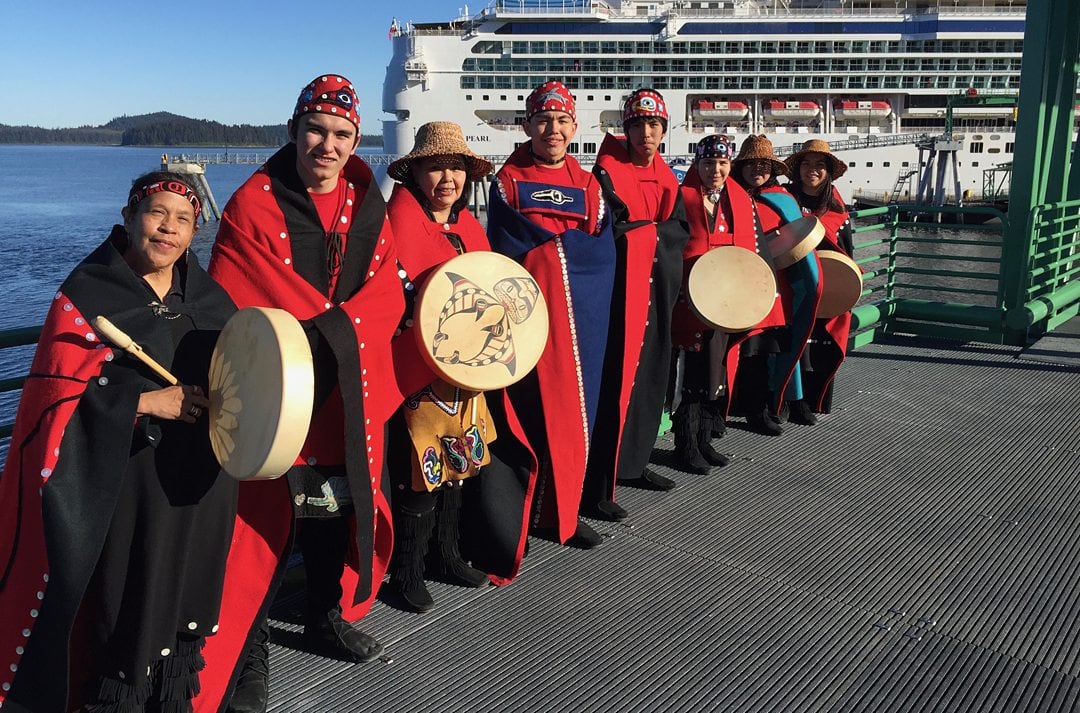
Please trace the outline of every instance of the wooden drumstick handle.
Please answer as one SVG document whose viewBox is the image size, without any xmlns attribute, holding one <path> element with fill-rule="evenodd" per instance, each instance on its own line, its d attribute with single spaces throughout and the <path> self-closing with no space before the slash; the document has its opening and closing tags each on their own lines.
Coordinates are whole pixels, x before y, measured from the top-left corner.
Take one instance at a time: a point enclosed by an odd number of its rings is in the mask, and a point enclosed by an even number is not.
<svg viewBox="0 0 1080 713">
<path fill-rule="evenodd" d="M 126 351 L 141 361 L 153 370 L 171 385 L 179 385 L 179 380 L 145 352 L 142 347 L 127 334 L 114 325 L 107 318 L 99 315 L 92 320 L 93 327 L 99 334 L 117 347 Z"/>
</svg>

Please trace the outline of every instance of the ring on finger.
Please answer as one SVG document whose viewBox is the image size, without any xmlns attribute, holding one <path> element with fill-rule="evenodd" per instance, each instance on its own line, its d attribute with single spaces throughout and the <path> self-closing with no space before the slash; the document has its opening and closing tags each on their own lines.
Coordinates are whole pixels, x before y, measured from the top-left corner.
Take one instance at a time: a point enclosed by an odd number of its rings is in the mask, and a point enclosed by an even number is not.
<svg viewBox="0 0 1080 713">
<path fill-rule="evenodd" d="M 192 417 L 197 418 L 201 415 L 201 410 L 197 405 L 193 405 L 189 408 L 188 412 Z"/>
</svg>

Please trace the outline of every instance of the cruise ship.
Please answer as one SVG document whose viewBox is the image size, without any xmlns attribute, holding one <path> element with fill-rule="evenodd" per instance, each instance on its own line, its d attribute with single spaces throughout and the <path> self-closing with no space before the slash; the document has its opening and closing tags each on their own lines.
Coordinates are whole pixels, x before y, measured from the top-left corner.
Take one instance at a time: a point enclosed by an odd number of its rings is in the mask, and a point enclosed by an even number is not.
<svg viewBox="0 0 1080 713">
<path fill-rule="evenodd" d="M 579 127 L 571 150 L 585 165 L 591 162 L 606 132 L 620 133 L 622 100 L 636 87 L 652 87 L 665 94 L 671 118 L 662 153 L 673 163 L 685 162 L 703 135 L 729 133 L 739 143 L 748 134 L 767 134 L 783 157 L 812 137 L 826 138 L 850 168 L 837 184 L 847 200 L 867 195 L 882 200 L 915 199 L 922 178 L 934 178 L 940 199 L 982 197 L 984 182 L 1012 160 L 1026 5 L 1023 0 L 496 0 L 472 15 L 466 6 L 451 21 L 394 20 L 391 30 L 393 53 L 383 86 L 384 152 L 391 155 L 409 152 L 417 127 L 431 120 L 459 122 L 471 147 L 498 163 L 521 142 L 524 101 L 533 87 L 551 78 L 564 82 L 576 95 Z"/>
</svg>

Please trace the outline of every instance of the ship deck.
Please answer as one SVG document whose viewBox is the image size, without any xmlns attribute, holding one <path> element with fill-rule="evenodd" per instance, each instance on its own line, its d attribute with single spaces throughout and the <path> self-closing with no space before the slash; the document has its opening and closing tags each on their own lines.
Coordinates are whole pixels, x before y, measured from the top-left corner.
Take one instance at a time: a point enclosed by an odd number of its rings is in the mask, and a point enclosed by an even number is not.
<svg viewBox="0 0 1080 713">
<path fill-rule="evenodd" d="M 594 551 L 578 551 L 533 538 L 520 578 L 508 587 L 473 590 L 432 583 L 437 609 L 424 615 L 401 612 L 379 600 L 361 626 L 387 644 L 382 661 L 356 665 L 315 657 L 299 645 L 302 586 L 292 575 L 272 611 L 271 711 L 597 711 L 770 711 L 888 712 L 933 711 L 1075 711 L 1080 706 L 1080 332 L 1076 321 L 1025 351 L 1009 347 L 894 338 L 853 351 L 837 378 L 837 410 L 815 427 L 790 426 L 775 440 L 743 430 L 737 418 L 718 445 L 734 462 L 703 477 L 674 473 L 680 486 L 668 494 L 620 488 L 618 499 L 632 514 L 624 524 L 594 523 L 608 541 Z M 658 438 L 653 463 L 669 474 L 671 439 Z"/>
</svg>

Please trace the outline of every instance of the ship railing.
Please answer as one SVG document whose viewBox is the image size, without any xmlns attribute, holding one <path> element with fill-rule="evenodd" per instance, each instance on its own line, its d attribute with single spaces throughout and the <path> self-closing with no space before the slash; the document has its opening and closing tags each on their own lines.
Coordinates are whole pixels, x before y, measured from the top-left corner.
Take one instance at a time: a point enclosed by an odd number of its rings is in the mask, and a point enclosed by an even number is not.
<svg viewBox="0 0 1080 713">
<path fill-rule="evenodd" d="M 618 16 L 618 12 L 613 11 L 605 3 L 592 0 L 498 0 L 480 15 L 484 17 L 492 15 L 502 18 L 524 16 L 528 17 L 547 16 L 560 16 L 609 17 L 613 15 Z"/>
<path fill-rule="evenodd" d="M 1020 293 L 1023 304 L 1009 313 L 1009 326 L 1026 332 L 1038 324 L 1048 332 L 1080 312 L 1080 199 L 1057 203 L 1034 206 L 1029 215 L 1026 231 L 1031 237 L 1031 246 L 1023 276 Z"/>
</svg>

